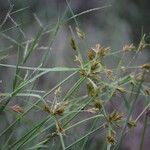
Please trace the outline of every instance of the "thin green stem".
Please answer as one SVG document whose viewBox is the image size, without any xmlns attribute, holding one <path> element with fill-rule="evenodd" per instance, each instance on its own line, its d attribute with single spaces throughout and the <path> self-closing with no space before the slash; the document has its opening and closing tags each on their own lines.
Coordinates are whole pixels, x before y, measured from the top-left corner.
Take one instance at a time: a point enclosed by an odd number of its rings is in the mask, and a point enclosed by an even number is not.
<svg viewBox="0 0 150 150">
<path fill-rule="evenodd" d="M 74 145 L 78 143 L 88 136 L 94 133 L 99 130 L 104 128 L 105 124 L 106 123 L 102 124 L 102 125 L 98 127 L 86 134 L 82 137 L 77 140 L 65 148 L 68 149 Z"/>
<path fill-rule="evenodd" d="M 139 145 L 139 150 L 143 150 L 144 146 L 144 141 L 147 127 L 147 124 L 148 118 L 147 114 L 145 114 L 143 126 L 143 129 L 141 138 L 140 147 Z"/>
</svg>

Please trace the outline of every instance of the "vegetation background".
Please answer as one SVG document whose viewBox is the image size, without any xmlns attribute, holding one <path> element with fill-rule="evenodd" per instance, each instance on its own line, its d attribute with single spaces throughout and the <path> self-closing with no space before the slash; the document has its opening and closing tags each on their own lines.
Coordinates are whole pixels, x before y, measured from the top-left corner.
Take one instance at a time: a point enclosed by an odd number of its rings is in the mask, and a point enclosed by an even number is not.
<svg viewBox="0 0 150 150">
<path fill-rule="evenodd" d="M 38 71 L 32 72 L 18 69 L 16 65 L 25 66 L 35 67 L 42 65 L 43 68 L 60 67 L 77 67 L 76 63 L 73 61 L 75 54 L 70 45 L 70 40 L 76 26 L 79 26 L 81 30 L 85 32 L 85 40 L 78 40 L 78 45 L 81 50 L 81 54 L 85 57 L 86 52 L 98 42 L 106 47 L 111 47 L 112 52 L 121 50 L 124 45 L 133 43 L 137 46 L 140 41 L 143 34 L 146 34 L 146 42 L 150 43 L 150 0 L 72 0 L 70 1 L 62 0 L 0 0 L 0 64 L 10 64 L 15 66 L 14 70 L 12 66 L 6 66 L 0 65 L 0 93 L 10 93 L 22 82 L 22 78 L 25 79 L 29 75 L 34 78 L 37 72 Z M 19 142 L 17 149 L 13 144 L 28 132 L 32 133 L 36 124 L 39 125 L 40 121 L 47 117 L 46 113 L 40 111 L 40 106 L 36 106 L 24 117 L 18 118 L 22 115 L 14 112 L 9 108 L 18 105 L 25 110 L 29 107 L 34 105 L 35 100 L 40 96 L 54 87 L 70 75 L 70 72 L 55 72 L 55 71 L 42 76 L 35 82 L 33 84 L 26 87 L 25 91 L 35 95 L 21 95 L 21 97 L 12 97 L 7 106 L 7 110 L 0 114 L 0 149 L 14 149 L 9 147 L 9 145 L 13 145 L 15 150 L 20 148 L 29 149 L 32 145 L 34 150 L 41 146 L 43 150 L 47 148 L 42 145 L 39 146 L 36 141 L 41 141 L 40 136 L 41 136 L 44 141 L 46 136 L 54 130 L 53 126 L 49 128 L 45 133 L 39 136 L 36 140 L 31 141 L 24 145 L 26 138 Z M 133 132 L 126 137 L 122 146 L 122 149 L 127 150 L 135 150 L 139 149 L 139 144 L 141 140 L 143 125 L 143 118 L 141 118 Z M 100 134 L 95 134 L 90 137 L 87 144 L 86 149 L 99 149 L 103 142 L 104 133 Z M 88 122 L 71 132 L 74 136 L 67 135 L 72 142 L 76 139 L 78 139 L 78 134 L 87 130 L 90 129 L 91 122 Z M 136 63 L 136 66 L 146 63 L 150 60 L 150 52 L 147 47 L 141 54 Z M 148 118 L 147 123 L 146 134 L 145 134 L 143 150 L 149 150 L 150 142 L 150 123 Z M 76 75 L 72 80 L 68 80 L 67 83 L 61 86 L 62 91 L 62 95 L 65 95 L 78 79 Z M 31 46 L 37 50 L 28 55 L 25 61 L 23 48 L 30 46 L 32 39 L 36 39 Z M 121 55 L 118 54 L 118 57 L 113 57 L 106 60 L 112 69 L 120 59 Z M 137 104 L 133 116 L 137 116 L 143 109 L 144 105 L 141 98 Z M 61 149 L 61 145 L 57 139 L 48 144 L 48 148 Z M 119 107 L 120 102 L 112 102 L 109 107 L 109 111 Z M 124 61 L 128 62 L 132 59 L 134 54 L 132 53 L 127 55 Z M 54 92 L 45 98 L 46 101 L 54 99 Z M 147 73 L 145 86 L 149 86 L 150 77 Z M 85 94 L 84 83 L 83 86 L 80 90 L 80 95 Z M 82 115 L 74 119 L 77 120 L 88 115 L 80 114 Z M 44 125 L 43 129 L 53 122 L 49 121 Z M 71 148 L 73 149 L 80 149 L 80 144 Z M 1 94 L 1 103 L 3 100 L 3 94 Z M 39 129 L 35 134 L 39 133 L 42 129 Z M 8 131 L 7 129 L 11 124 L 12 126 Z M 16 119 L 17 123 L 13 124 Z M 2 134 L 5 129 L 6 133 Z M 82 14 L 81 12 L 87 12 Z"/>
</svg>

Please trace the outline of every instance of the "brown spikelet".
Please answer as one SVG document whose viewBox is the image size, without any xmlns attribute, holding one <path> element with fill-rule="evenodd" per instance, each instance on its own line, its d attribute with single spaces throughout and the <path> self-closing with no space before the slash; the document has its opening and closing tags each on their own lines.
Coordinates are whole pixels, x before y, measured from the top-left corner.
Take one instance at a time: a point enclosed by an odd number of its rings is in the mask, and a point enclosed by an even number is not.
<svg viewBox="0 0 150 150">
<path fill-rule="evenodd" d="M 66 101 L 63 102 L 57 106 L 56 107 L 53 111 L 53 115 L 58 115 L 62 116 L 64 113 L 66 107 L 68 106 L 68 102 Z"/>
<path fill-rule="evenodd" d="M 55 93 L 54 91 L 55 96 L 59 97 L 61 93 L 61 88 L 59 86 L 55 91 Z"/>
<path fill-rule="evenodd" d="M 93 114 L 94 114 L 100 109 L 96 108 L 90 108 L 84 111 L 90 113 Z"/>
<path fill-rule="evenodd" d="M 92 97 L 97 97 L 100 91 L 100 90 L 98 87 L 94 87 L 92 83 L 90 82 L 88 82 L 87 85 L 87 90 L 88 94 Z"/>
<path fill-rule="evenodd" d="M 129 120 L 127 124 L 129 128 L 133 128 L 136 127 L 136 121 L 134 120 Z"/>
<path fill-rule="evenodd" d="M 99 66 L 99 62 L 94 62 L 91 66 L 91 70 L 93 71 L 97 69 Z"/>
<path fill-rule="evenodd" d="M 150 88 L 146 89 L 145 88 L 145 92 L 148 93 L 146 94 L 150 96 Z"/>
<path fill-rule="evenodd" d="M 44 105 L 44 109 L 43 110 L 49 113 L 51 113 L 50 108 L 46 102 Z"/>
<path fill-rule="evenodd" d="M 111 48 L 107 47 L 106 48 L 100 45 L 101 44 L 95 44 L 97 45 L 93 48 L 91 49 L 101 57 L 104 57 L 108 52 L 110 49 Z"/>
<path fill-rule="evenodd" d="M 116 132 L 113 130 L 111 130 L 109 135 L 107 137 L 107 142 L 112 145 L 113 145 L 117 142 L 116 139 Z"/>
<path fill-rule="evenodd" d="M 132 44 L 128 45 L 123 46 L 123 51 L 128 52 L 135 50 L 135 46 Z"/>
<path fill-rule="evenodd" d="M 18 113 L 23 113 L 24 112 L 23 108 L 18 105 L 14 105 L 14 106 L 9 107 L 14 111 Z"/>
<path fill-rule="evenodd" d="M 89 50 L 87 55 L 89 56 L 87 56 L 89 60 L 93 60 L 95 56 L 95 54 L 93 50 Z"/>
<path fill-rule="evenodd" d="M 122 114 L 116 111 L 113 111 L 108 117 L 109 122 L 110 121 L 114 121 L 114 122 L 122 120 L 122 116 L 123 118 Z"/>
<path fill-rule="evenodd" d="M 58 122 L 56 124 L 57 132 L 60 133 L 64 133 L 64 130 L 62 126 L 61 122 L 56 121 Z"/>
<path fill-rule="evenodd" d="M 72 49 L 77 50 L 76 43 L 74 39 L 72 38 L 71 37 L 70 44 L 72 48 Z"/>
<path fill-rule="evenodd" d="M 150 63 L 148 63 L 141 65 L 140 68 L 143 69 L 150 70 Z"/>
<path fill-rule="evenodd" d="M 80 69 L 79 72 L 81 76 L 87 76 L 87 72 L 83 69 Z"/>
<path fill-rule="evenodd" d="M 96 106 L 94 107 L 100 110 L 102 107 L 102 102 L 99 100 L 95 100 L 94 106 Z"/>
<path fill-rule="evenodd" d="M 76 32 L 79 38 L 80 37 L 82 39 L 86 38 L 85 37 L 85 33 L 82 31 L 77 27 L 76 28 Z"/>
<path fill-rule="evenodd" d="M 64 112 L 65 109 L 62 107 L 58 108 L 57 108 L 53 114 L 54 115 L 58 115 L 62 116 Z"/>
</svg>

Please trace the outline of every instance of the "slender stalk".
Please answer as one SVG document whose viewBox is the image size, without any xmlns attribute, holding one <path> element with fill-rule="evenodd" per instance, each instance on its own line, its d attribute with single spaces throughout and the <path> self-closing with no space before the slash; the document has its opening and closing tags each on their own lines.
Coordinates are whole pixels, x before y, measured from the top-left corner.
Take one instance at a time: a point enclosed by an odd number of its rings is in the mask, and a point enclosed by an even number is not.
<svg viewBox="0 0 150 150">
<path fill-rule="evenodd" d="M 98 127 L 86 134 L 82 137 L 77 140 L 65 148 L 68 149 L 74 145 L 78 143 L 88 136 L 103 128 L 104 128 L 105 124 L 106 123 L 102 124 L 102 125 Z"/>
<path fill-rule="evenodd" d="M 144 141 L 147 127 L 148 116 L 145 114 L 143 126 L 143 129 L 141 138 L 140 147 L 139 145 L 139 150 L 145 150 L 143 149 L 144 147 Z"/>
<path fill-rule="evenodd" d="M 64 142 L 63 137 L 61 133 L 59 133 L 59 135 L 62 147 L 63 150 L 66 150 Z"/>
</svg>

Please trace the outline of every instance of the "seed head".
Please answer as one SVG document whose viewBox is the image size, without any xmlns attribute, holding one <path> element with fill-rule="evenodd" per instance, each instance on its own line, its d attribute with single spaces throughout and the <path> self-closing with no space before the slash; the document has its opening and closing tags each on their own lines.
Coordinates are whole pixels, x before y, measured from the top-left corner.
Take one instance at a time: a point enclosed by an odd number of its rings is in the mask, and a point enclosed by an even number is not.
<svg viewBox="0 0 150 150">
<path fill-rule="evenodd" d="M 64 113 L 65 109 L 68 105 L 68 103 L 69 102 L 65 101 L 61 103 L 60 103 L 57 105 L 56 106 L 54 110 L 52 110 L 52 114 L 54 115 L 58 115 L 62 116 Z"/>
<path fill-rule="evenodd" d="M 77 50 L 77 48 L 75 40 L 72 38 L 71 37 L 70 44 L 72 48 L 72 49 Z"/>
<path fill-rule="evenodd" d="M 59 123 L 57 120 L 56 126 L 58 134 L 59 133 L 63 133 L 64 135 L 64 130 L 60 121 Z"/>
<path fill-rule="evenodd" d="M 148 63 L 141 65 L 140 68 L 143 69 L 150 70 L 150 63 Z"/>
<path fill-rule="evenodd" d="M 111 122 L 116 122 L 122 120 L 123 116 L 122 114 L 116 111 L 114 111 L 108 116 L 108 120 Z"/>
<path fill-rule="evenodd" d="M 95 54 L 93 50 L 89 50 L 88 53 L 88 58 L 89 60 L 93 60 L 95 58 Z"/>
<path fill-rule="evenodd" d="M 148 89 L 145 89 L 145 92 L 148 93 L 146 94 L 150 96 L 150 88 L 146 88 Z"/>
<path fill-rule="evenodd" d="M 58 87 L 55 91 L 55 93 L 54 91 L 55 96 L 59 97 L 61 93 L 61 87 Z"/>
<path fill-rule="evenodd" d="M 49 112 L 47 113 L 51 113 L 50 107 L 49 107 L 47 103 L 45 103 L 44 106 L 44 111 Z"/>
<path fill-rule="evenodd" d="M 128 52 L 135 50 L 136 47 L 132 44 L 128 45 L 123 46 L 123 51 Z"/>
<path fill-rule="evenodd" d="M 87 72 L 83 69 L 80 69 L 79 72 L 81 76 L 87 76 Z"/>
<path fill-rule="evenodd" d="M 135 128 L 136 126 L 136 121 L 134 120 L 129 120 L 127 124 L 129 128 Z"/>
<path fill-rule="evenodd" d="M 19 113 L 23 113 L 24 112 L 23 108 L 18 105 L 13 105 L 15 106 L 11 106 L 11 109 L 16 112 Z"/>
<path fill-rule="evenodd" d="M 102 101 L 98 100 L 95 100 L 94 106 L 96 106 L 94 107 L 100 110 L 102 107 Z"/>
<path fill-rule="evenodd" d="M 107 142 L 112 145 L 113 145 L 117 142 L 116 139 L 116 132 L 113 130 L 112 129 L 107 137 Z"/>
<path fill-rule="evenodd" d="M 91 66 L 91 70 L 92 72 L 96 71 L 99 67 L 99 62 L 94 62 Z"/>
<path fill-rule="evenodd" d="M 110 49 L 109 47 L 106 48 L 100 45 L 101 44 L 96 44 L 95 48 L 92 48 L 92 49 L 98 56 L 103 57 L 107 54 Z"/>
<path fill-rule="evenodd" d="M 88 94 L 92 97 L 97 97 L 100 91 L 100 89 L 96 86 L 95 86 L 90 82 L 88 83 L 87 84 L 87 90 Z"/>
<path fill-rule="evenodd" d="M 77 27 L 76 28 L 76 32 L 79 38 L 80 37 L 82 39 L 86 38 L 85 37 L 85 33 L 82 31 Z"/>
<path fill-rule="evenodd" d="M 138 50 L 139 49 L 141 51 L 146 47 L 149 45 L 145 42 L 145 35 L 143 35 L 143 36 L 139 44 Z"/>
</svg>

